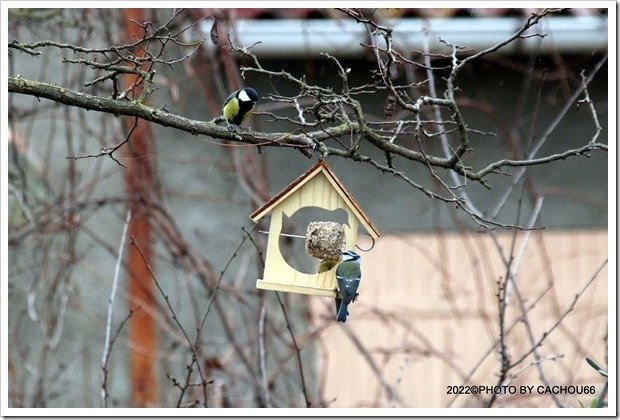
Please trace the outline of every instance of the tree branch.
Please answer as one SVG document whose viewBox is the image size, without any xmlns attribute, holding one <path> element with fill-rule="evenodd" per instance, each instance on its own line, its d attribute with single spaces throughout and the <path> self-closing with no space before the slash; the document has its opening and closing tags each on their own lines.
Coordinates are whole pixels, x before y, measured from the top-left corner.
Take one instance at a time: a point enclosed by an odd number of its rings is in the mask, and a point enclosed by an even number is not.
<svg viewBox="0 0 620 420">
<path fill-rule="evenodd" d="M 250 131 L 234 132 L 210 122 L 206 122 L 188 119 L 162 110 L 144 105 L 136 101 L 119 100 L 101 97 L 79 92 L 52 84 L 25 79 L 18 77 L 9 77 L 8 92 L 19 93 L 49 99 L 56 102 L 89 110 L 114 114 L 116 116 L 132 116 L 164 126 L 178 129 L 194 135 L 205 135 L 225 140 L 238 141 L 255 145 L 276 145 L 282 147 L 290 147 L 310 149 L 314 147 L 313 141 L 305 135 L 292 135 L 285 133 L 259 133 Z M 336 130 L 333 135 L 339 135 L 349 130 Z M 326 138 L 323 132 L 318 138 Z"/>
<path fill-rule="evenodd" d="M 234 46 L 229 36 L 227 50 L 252 60 L 254 67 L 240 67 L 241 76 L 247 72 L 292 83 L 298 91 L 293 96 L 269 95 L 265 98 L 296 110 L 297 119 L 264 111 L 256 113 L 290 123 L 290 132 L 258 132 L 248 129 L 233 131 L 217 125 L 218 118 L 207 122 L 188 119 L 165 110 L 144 105 L 155 76 L 154 64 L 171 64 L 184 60 L 194 53 L 203 41 L 184 43 L 176 37 L 195 24 L 188 25 L 178 33 L 170 35 L 168 27 L 181 11 L 175 10 L 169 20 L 155 30 L 150 22 L 134 22 L 144 30 L 143 36 L 132 43 L 101 48 L 88 48 L 74 44 L 51 41 L 28 43 L 10 42 L 9 47 L 35 56 L 39 48 L 48 47 L 80 53 L 104 55 L 104 62 L 89 58 L 66 59 L 62 61 L 88 66 L 106 73 L 85 85 L 92 85 L 110 79 L 114 89 L 113 98 L 95 96 L 51 84 L 25 79 L 18 76 L 9 77 L 9 92 L 25 94 L 88 110 L 133 117 L 197 135 L 203 135 L 221 140 L 221 145 L 231 147 L 238 143 L 253 145 L 295 148 L 309 158 L 318 153 L 321 157 L 334 156 L 372 164 L 376 169 L 393 174 L 432 198 L 451 203 L 466 212 L 481 226 L 515 227 L 495 222 L 496 213 L 487 218 L 475 207 L 464 188 L 468 179 L 491 189 L 487 176 L 496 174 L 513 175 L 514 184 L 520 179 L 526 167 L 582 155 L 598 150 L 607 151 L 609 146 L 595 141 L 602 130 L 587 92 L 586 87 L 606 57 L 587 78 L 582 75 L 582 88 L 572 96 L 576 98 L 584 90 L 594 118 L 597 131 L 589 143 L 579 148 L 559 151 L 546 157 L 534 158 L 538 149 L 572 103 L 572 98 L 566 105 L 560 116 L 524 159 L 505 159 L 481 164 L 483 169 L 468 167 L 466 159 L 471 152 L 469 132 L 479 132 L 468 127 L 455 98 L 457 74 L 466 64 L 498 50 L 512 42 L 528 36 L 526 32 L 546 16 L 563 9 L 545 9 L 529 17 L 514 34 L 504 41 L 477 53 L 472 53 L 462 47 L 442 41 L 452 48 L 450 70 L 443 98 L 437 93 L 430 52 L 425 51 L 423 65 L 408 59 L 396 51 L 392 42 L 393 28 L 375 23 L 358 9 L 339 9 L 366 27 L 370 43 L 368 47 L 375 55 L 377 68 L 370 71 L 374 82 L 350 87 L 349 72 L 334 56 L 322 54 L 334 63 L 342 81 L 342 90 L 338 94 L 333 88 L 307 83 L 305 76 L 297 76 L 285 71 L 274 71 L 264 68 L 250 47 Z M 370 121 L 359 100 L 358 95 L 383 92 L 407 114 L 404 119 L 387 122 Z M 396 156 L 427 166 L 431 175 L 448 194 L 442 195 L 408 178 L 405 171 L 393 165 Z M 394 85 L 391 68 L 402 63 L 409 65 L 418 64 L 428 72 L 425 82 Z M 178 59 L 164 59 L 164 47 L 169 42 L 185 47 L 193 47 L 189 53 Z M 433 156 L 423 150 L 422 138 L 440 137 L 442 153 Z M 124 73 L 136 74 L 136 83 L 119 95 L 116 85 L 117 76 Z M 129 134 L 126 140 L 113 148 L 80 156 L 67 156 L 72 159 L 97 157 L 108 154 L 114 160 L 113 152 L 129 140 Z M 421 85 L 429 86 L 429 94 L 416 96 L 412 89 Z M 130 98 L 129 91 L 141 84 L 145 84 L 138 99 Z M 380 164 L 373 156 L 378 151 L 386 158 L 387 166 Z M 145 53 L 139 57 L 127 52 L 137 46 Z M 434 113 L 434 122 L 422 116 L 430 108 Z M 515 167 L 520 169 L 509 173 L 501 170 L 505 167 Z M 443 119 L 441 108 L 449 112 L 451 117 Z M 443 178 L 446 173 L 453 181 L 451 186 Z M 428 123 L 437 126 L 437 130 L 428 131 Z M 158 41 L 156 48 L 149 48 L 150 41 Z M 452 132 L 459 145 L 452 145 Z M 418 143 L 419 151 L 409 145 Z M 460 54 L 471 54 L 461 59 Z M 412 136 L 414 143 L 407 142 Z"/>
</svg>

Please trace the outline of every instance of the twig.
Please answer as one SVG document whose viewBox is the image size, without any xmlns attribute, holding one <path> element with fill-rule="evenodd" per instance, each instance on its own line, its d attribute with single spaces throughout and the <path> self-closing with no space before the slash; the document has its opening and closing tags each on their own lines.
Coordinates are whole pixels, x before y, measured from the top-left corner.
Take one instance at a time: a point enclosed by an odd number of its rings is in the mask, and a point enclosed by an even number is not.
<svg viewBox="0 0 620 420">
<path fill-rule="evenodd" d="M 207 291 L 211 292 L 214 287 L 221 291 L 221 276 L 216 275 L 211 266 L 197 254 L 196 254 L 191 246 L 184 240 L 183 236 L 174 223 L 166 210 L 154 202 L 150 202 L 148 207 L 152 212 L 153 219 L 159 223 L 162 230 L 164 244 L 169 248 L 169 252 L 182 264 L 191 272 L 195 272 Z M 255 371 L 255 364 L 249 359 L 245 353 L 245 349 L 238 341 L 235 335 L 237 331 L 236 326 L 231 324 L 227 317 L 230 316 L 228 307 L 224 308 L 216 298 L 212 298 L 209 302 L 209 310 L 211 309 L 211 305 L 215 308 L 220 318 L 222 328 L 231 345 L 248 372 L 252 374 L 252 378 L 255 382 L 254 384 L 257 390 L 260 391 L 260 382 Z M 204 325 L 208 312 L 206 312 L 201 325 Z M 197 331 L 197 342 L 198 340 L 199 332 Z M 216 297 L 219 293 L 215 293 Z"/>
<path fill-rule="evenodd" d="M 523 37 L 524 32 L 536 24 L 544 17 L 550 14 L 562 12 L 565 8 L 552 9 L 546 8 L 539 12 L 531 15 L 517 32 L 505 40 L 495 45 L 463 59 L 454 69 L 459 70 L 467 63 L 494 52 L 497 51 L 517 39 Z M 540 36 L 540 34 L 535 34 L 536 36 Z"/>
<path fill-rule="evenodd" d="M 259 294 L 259 303 L 260 307 L 259 311 L 258 328 L 259 362 L 261 379 L 263 390 L 263 399 L 267 407 L 271 407 L 271 398 L 267 378 L 266 358 L 265 341 L 265 333 L 266 311 L 267 306 L 265 297 L 265 293 L 261 291 Z"/>
<path fill-rule="evenodd" d="M 585 70 L 581 70 L 583 71 L 579 74 L 582 80 L 582 86 L 584 94 L 584 99 L 579 101 L 578 104 L 583 103 L 587 103 L 590 109 L 595 126 L 595 133 L 591 140 L 589 144 L 594 144 L 602 131 L 602 128 L 599 122 L 597 113 L 592 100 L 590 99 L 589 92 L 587 86 L 585 74 Z"/>
<path fill-rule="evenodd" d="M 462 384 L 467 384 L 470 380 L 473 375 L 478 369 L 490 354 L 494 352 L 501 343 L 501 338 L 497 338 L 492 344 L 468 373 L 468 374 L 463 377 Z M 546 294 L 553 288 L 551 284 L 545 288 L 529 306 L 527 309 L 527 312 L 531 311 Z M 505 329 L 505 335 L 509 334 L 517 325 L 523 321 L 524 317 L 522 314 L 521 316 L 515 319 L 508 328 Z M 449 408 L 454 402 L 458 396 L 457 395 L 451 399 L 448 405 Z"/>
<path fill-rule="evenodd" d="M 383 373 L 363 345 L 357 336 L 351 331 L 343 326 L 341 329 L 353 343 L 365 360 L 387 393 L 388 399 L 397 401 L 402 407 L 406 407 L 406 404 L 398 392 L 392 385 L 388 383 Z"/>
<path fill-rule="evenodd" d="M 128 314 L 119 325 L 114 335 L 109 342 L 109 350 L 106 355 L 103 364 L 102 368 L 103 374 L 102 391 L 104 403 L 104 407 L 108 408 L 108 400 L 109 394 L 107 390 L 108 374 L 108 365 L 110 357 L 114 344 L 118 338 L 123 328 L 132 316 L 134 312 L 133 310 L 130 310 Z"/>
<path fill-rule="evenodd" d="M 582 82 L 582 86 L 574 92 L 557 115 L 544 132 L 538 141 L 529 151 L 526 160 L 532 160 L 558 125 L 563 120 L 573 104 L 581 94 L 584 85 L 587 86 L 602 67 L 609 57 L 606 53 L 596 64 L 586 79 Z M 490 213 L 490 218 L 495 219 L 507 201 L 508 198 L 525 173 L 527 167 L 520 167 L 513 176 L 510 186 L 506 190 L 496 206 Z"/>
<path fill-rule="evenodd" d="M 140 249 L 131 236 L 131 244 L 135 247 L 152 278 L 161 295 L 163 296 L 167 306 L 171 313 L 174 321 L 184 336 L 191 351 L 193 356 L 193 362 L 198 363 L 198 373 L 201 380 L 204 402 L 207 406 L 207 397 L 206 386 L 208 382 L 204 377 L 197 353 L 195 347 L 177 316 L 169 300 L 168 295 L 164 292 L 155 275 Z"/>
<path fill-rule="evenodd" d="M 517 236 L 516 231 L 511 242 L 510 257 L 505 261 L 506 271 L 504 281 L 500 281 L 500 285 L 498 293 L 498 304 L 500 337 L 499 338 L 499 351 L 501 362 L 498 380 L 499 384 L 503 383 L 510 368 L 510 359 L 508 353 L 508 349 L 505 342 L 506 334 L 504 330 L 505 326 L 505 315 L 509 302 L 512 290 L 516 294 L 521 309 L 522 317 L 522 322 L 526 324 L 526 328 L 531 328 L 528 323 L 528 311 L 518 289 L 516 282 L 516 274 L 522 258 L 525 252 L 531 232 L 542 208 L 543 197 L 539 197 L 536 201 L 528 222 L 526 226 L 527 229 L 515 255 L 515 248 Z M 516 223 L 519 223 L 523 200 L 523 191 L 516 217 Z M 488 403 L 488 407 L 491 407 L 499 395 L 494 393 Z M 546 385 L 547 383 L 542 372 L 541 379 Z"/>
<path fill-rule="evenodd" d="M 523 372 L 528 369 L 538 364 L 540 364 L 546 361 L 554 361 L 564 357 L 564 355 L 551 355 L 537 360 L 530 363 L 526 366 L 511 374 L 509 378 L 507 378 L 503 385 L 508 385 L 515 379 Z"/>
<path fill-rule="evenodd" d="M 533 331 L 530 323 L 526 306 L 516 281 L 516 270 L 525 251 L 526 245 L 530 235 L 531 231 L 527 230 L 522 240 L 520 248 L 513 262 L 510 266 L 509 286 L 511 285 L 523 316 L 523 321 L 530 343 L 530 350 L 527 354 L 533 353 L 535 357 L 536 363 L 542 359 L 537 350 L 539 343 L 535 342 Z M 531 228 L 538 217 L 542 204 L 543 198 L 539 197 L 536 202 L 527 226 Z M 539 362 L 535 365 L 539 374 L 539 378 L 544 385 L 549 386 L 549 383 L 543 370 Z M 551 397 L 559 408 L 563 406 L 557 395 L 551 393 Z"/>
<path fill-rule="evenodd" d="M 287 328 L 290 334 L 295 350 L 296 359 L 298 366 L 300 377 L 301 386 L 306 408 L 310 408 L 311 405 L 306 387 L 302 361 L 301 358 L 301 351 L 298 345 L 289 320 L 285 307 L 281 298 L 279 292 L 275 291 L 275 294 L 281 307 Z"/>
<path fill-rule="evenodd" d="M 476 175 L 483 177 L 490 173 L 494 172 L 498 169 L 505 166 L 519 167 L 523 168 L 529 166 L 539 165 L 565 159 L 572 156 L 589 156 L 588 153 L 597 150 L 608 151 L 608 145 L 600 143 L 591 143 L 591 142 L 577 149 L 571 149 L 564 152 L 534 159 L 516 160 L 512 160 L 506 159 L 495 162 L 494 163 L 479 171 Z"/>
<path fill-rule="evenodd" d="M 184 9 L 174 10 L 173 15 L 163 24 L 158 28 L 153 30 L 149 36 L 146 26 L 134 21 L 137 24 L 145 29 L 143 37 L 133 42 L 121 45 L 115 45 L 103 48 L 91 48 L 69 43 L 62 43 L 48 40 L 44 41 L 28 43 L 20 43 L 17 39 L 8 44 L 9 48 L 14 48 L 32 55 L 40 55 L 40 51 L 33 50 L 46 47 L 54 47 L 63 50 L 71 50 L 76 53 L 97 54 L 110 54 L 121 56 L 124 60 L 137 64 L 141 61 L 145 61 L 166 63 L 170 60 L 161 60 L 155 57 L 137 57 L 130 53 L 134 49 L 152 41 L 158 41 L 163 44 L 171 41 L 178 45 L 186 47 L 190 46 L 193 47 L 200 46 L 202 41 L 186 43 L 180 41 L 176 38 L 182 33 L 196 24 L 197 22 L 193 23 L 173 34 L 168 34 L 168 29 L 173 22 Z M 127 56 L 122 56 L 122 52 L 128 54 Z"/>
<path fill-rule="evenodd" d="M 107 384 L 107 363 L 109 356 L 111 344 L 110 339 L 113 307 L 114 303 L 122 259 L 124 254 L 128 226 L 131 219 L 131 210 L 128 210 L 124 226 L 122 232 L 114 273 L 111 291 L 109 296 L 105 331 L 105 339 L 102 360 L 102 370 L 103 378 L 101 396 L 105 406 L 107 407 L 107 399 L 108 395 L 106 386 Z M 124 323 L 124 321 L 119 328 L 118 332 Z M 131 315 L 131 311 L 128 317 L 128 319 Z"/>
<path fill-rule="evenodd" d="M 100 153 L 96 154 L 92 154 L 80 156 L 67 156 L 66 159 L 71 159 L 75 160 L 87 158 L 95 158 L 107 155 L 114 161 L 122 167 L 126 168 L 126 166 L 119 161 L 113 154 L 116 151 L 130 140 L 132 135 L 134 131 L 138 125 L 138 119 L 136 116 L 132 127 L 128 133 L 124 140 L 115 146 L 108 148 L 102 149 Z"/>
<path fill-rule="evenodd" d="M 427 67 L 426 75 L 428 82 L 430 95 L 436 98 L 437 94 L 435 83 L 435 79 L 430 64 L 430 56 L 424 55 L 424 62 Z M 458 195 L 464 204 L 462 208 L 467 208 L 473 214 L 482 217 L 481 212 L 474 206 L 472 201 L 464 190 L 461 190 Z M 451 98 L 448 103 L 452 102 L 454 107 L 458 110 L 454 97 L 454 90 L 453 81 L 455 76 L 454 67 L 448 79 L 448 98 Z M 438 132 L 444 132 L 443 119 L 441 112 L 438 106 L 433 106 L 434 118 L 438 123 Z M 442 149 L 445 157 L 449 157 L 451 153 L 449 145 L 449 140 L 445 134 L 440 135 Z M 459 185 L 460 181 L 456 172 L 450 171 L 449 175 L 454 185 Z M 428 34 L 424 38 L 424 51 L 427 52 L 430 50 L 429 45 Z M 465 133 L 465 138 L 461 137 L 461 145 L 469 144 Z M 447 189 L 453 194 L 452 189 Z M 441 103 L 435 103 L 435 105 L 441 105 Z"/>
<path fill-rule="evenodd" d="M 606 258 L 582 287 L 573 298 L 573 300 L 569 306 L 554 323 L 551 327 L 546 330 L 530 349 L 529 351 L 511 365 L 515 366 L 519 364 L 540 346 L 545 339 L 558 327 L 561 322 L 574 308 L 576 304 L 581 297 L 603 269 L 608 264 L 608 259 Z"/>
<path fill-rule="evenodd" d="M 245 242 L 249 238 L 253 242 L 251 237 L 251 233 L 258 227 L 257 223 L 250 231 L 246 231 L 242 226 L 242 230 L 245 234 L 242 240 L 229 259 L 220 273 L 216 284 L 214 288 L 212 289 L 210 298 L 200 324 L 198 328 L 198 334 L 202 330 L 206 321 L 208 315 L 211 309 L 213 303 L 220 288 L 221 282 L 225 274 L 233 261 L 238 255 L 238 253 Z"/>
</svg>

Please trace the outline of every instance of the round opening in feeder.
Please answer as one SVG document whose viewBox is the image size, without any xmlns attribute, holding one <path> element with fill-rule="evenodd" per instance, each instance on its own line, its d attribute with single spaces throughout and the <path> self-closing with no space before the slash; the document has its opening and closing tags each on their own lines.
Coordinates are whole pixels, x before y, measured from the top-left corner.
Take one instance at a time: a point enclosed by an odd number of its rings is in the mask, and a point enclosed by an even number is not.
<svg viewBox="0 0 620 420">
<path fill-rule="evenodd" d="M 343 250 L 345 238 L 344 226 L 335 222 L 318 221 L 309 223 L 306 233 L 306 250 L 309 255 L 322 260 L 340 260 L 342 250 Z"/>
</svg>

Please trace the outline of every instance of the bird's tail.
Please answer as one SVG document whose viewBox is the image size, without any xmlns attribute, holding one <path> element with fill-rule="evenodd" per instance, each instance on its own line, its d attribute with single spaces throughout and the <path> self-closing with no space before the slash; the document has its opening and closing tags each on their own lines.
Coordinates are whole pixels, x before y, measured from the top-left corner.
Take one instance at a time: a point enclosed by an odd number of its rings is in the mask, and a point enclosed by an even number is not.
<svg viewBox="0 0 620 420">
<path fill-rule="evenodd" d="M 346 322 L 346 318 L 348 314 L 346 301 L 342 300 L 340 302 L 340 307 L 338 308 L 337 317 L 337 321 L 342 322 Z"/>
</svg>

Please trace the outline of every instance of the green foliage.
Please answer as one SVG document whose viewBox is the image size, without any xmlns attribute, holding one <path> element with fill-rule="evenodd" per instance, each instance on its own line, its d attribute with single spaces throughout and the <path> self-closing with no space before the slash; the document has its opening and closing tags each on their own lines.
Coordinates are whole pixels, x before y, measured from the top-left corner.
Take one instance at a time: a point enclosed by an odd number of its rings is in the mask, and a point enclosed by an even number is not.
<svg viewBox="0 0 620 420">
<path fill-rule="evenodd" d="M 606 371 L 599 367 L 599 365 L 591 359 L 586 357 L 586 359 L 587 363 L 591 366 L 602 376 L 606 378 L 608 377 L 608 373 Z"/>
<path fill-rule="evenodd" d="M 600 408 L 604 407 L 605 403 L 604 404 L 605 397 L 607 393 L 608 384 L 609 383 L 605 382 L 602 392 L 600 394 L 599 398 L 594 398 L 590 404 L 590 408 Z M 593 368 L 602 376 L 606 378 L 608 377 L 607 371 L 602 368 L 594 361 L 586 356 L 585 361 Z M 582 409 L 586 406 L 580 401 L 577 401 Z"/>
</svg>

